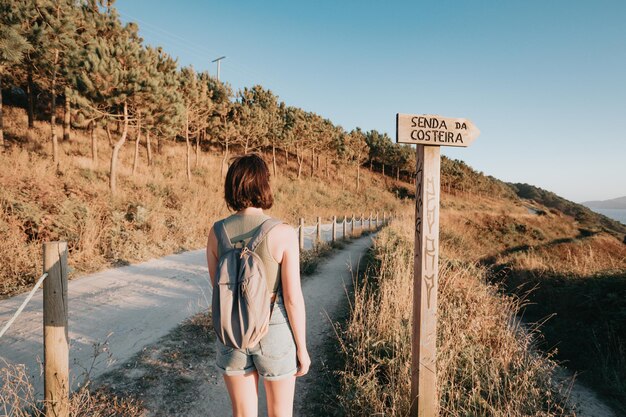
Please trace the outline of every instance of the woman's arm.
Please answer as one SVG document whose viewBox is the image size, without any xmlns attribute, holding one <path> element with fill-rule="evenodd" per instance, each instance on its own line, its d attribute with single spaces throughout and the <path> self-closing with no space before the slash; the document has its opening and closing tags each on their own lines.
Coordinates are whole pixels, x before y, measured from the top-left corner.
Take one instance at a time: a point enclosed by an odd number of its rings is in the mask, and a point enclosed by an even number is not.
<svg viewBox="0 0 626 417">
<path fill-rule="evenodd" d="M 215 235 L 213 227 L 210 230 L 208 237 L 207 244 L 206 254 L 209 273 L 212 286 L 214 286 L 214 278 L 216 274 L 218 261 L 217 254 L 217 239 Z"/>
<path fill-rule="evenodd" d="M 295 376 L 301 376 L 307 374 L 310 364 L 310 360 L 306 345 L 306 321 L 304 300 L 301 288 L 300 277 L 300 273 L 299 244 L 297 235 L 294 229 L 288 225 L 282 225 L 277 227 L 276 239 L 272 235 L 271 242 L 277 242 L 275 250 L 279 256 L 274 256 L 281 264 L 281 278 L 283 297 L 286 309 L 293 333 L 297 348 L 297 354 L 299 365 L 299 369 Z"/>
</svg>

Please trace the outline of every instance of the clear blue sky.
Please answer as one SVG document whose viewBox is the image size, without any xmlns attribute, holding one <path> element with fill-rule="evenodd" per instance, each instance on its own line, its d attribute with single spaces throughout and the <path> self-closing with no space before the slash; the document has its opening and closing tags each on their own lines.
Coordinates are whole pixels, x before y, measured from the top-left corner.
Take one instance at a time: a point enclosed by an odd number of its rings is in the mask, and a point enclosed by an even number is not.
<svg viewBox="0 0 626 417">
<path fill-rule="evenodd" d="M 626 125 L 626 77 L 626 0 L 429 1 L 191 1 L 119 0 L 116 5 L 124 21 L 137 21 L 146 44 L 161 45 L 183 65 L 192 64 L 198 70 L 217 71 L 209 61 L 225 54 L 220 77 L 236 89 L 259 83 L 275 92 L 284 102 L 318 113 L 349 130 L 358 125 L 365 130 L 376 129 L 395 137 L 395 113 L 426 113 L 469 118 L 481 129 L 481 135 L 469 149 L 443 149 L 449 157 L 462 159 L 478 170 L 510 182 L 526 182 L 546 188 L 574 201 L 611 198 L 626 195 Z"/>
</svg>

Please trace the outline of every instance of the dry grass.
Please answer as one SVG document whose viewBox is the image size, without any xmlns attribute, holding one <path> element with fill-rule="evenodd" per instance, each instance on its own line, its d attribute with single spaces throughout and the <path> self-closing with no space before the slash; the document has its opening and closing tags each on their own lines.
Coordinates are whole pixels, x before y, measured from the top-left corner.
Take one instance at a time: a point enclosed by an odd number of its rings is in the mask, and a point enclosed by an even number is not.
<svg viewBox="0 0 626 417">
<path fill-rule="evenodd" d="M 441 266 L 439 294 L 438 359 L 438 380 L 442 416 L 569 416 L 555 390 L 551 377 L 555 364 L 534 350 L 533 335 L 515 328 L 515 316 L 520 306 L 518 298 L 500 296 L 494 287 L 485 283 L 485 269 L 466 263 L 447 261 Z M 376 239 L 374 251 L 375 267 L 356 283 L 351 316 L 343 334 L 343 344 L 347 364 L 342 374 L 342 406 L 348 416 L 372 415 L 406 416 L 410 405 L 410 351 L 413 251 L 412 221 L 394 222 L 392 226 L 383 230 Z"/>
<path fill-rule="evenodd" d="M 184 145 L 174 143 L 163 144 L 161 155 L 155 153 L 154 165 L 150 168 L 146 162 L 146 150 L 141 147 L 141 160 L 137 174 L 132 176 L 133 141 L 129 141 L 121 152 L 118 195 L 112 197 L 108 188 L 108 159 L 111 154 L 104 131 L 97 132 L 100 149 L 97 167 L 92 165 L 89 140 L 82 131 L 74 132 L 75 140 L 71 143 L 61 143 L 62 155 L 59 169 L 53 166 L 49 154 L 49 124 L 37 122 L 33 131 L 26 130 L 26 117 L 21 109 L 8 108 L 5 117 L 6 134 L 12 146 L 0 158 L 3 169 L 0 173 L 0 229 L 4 242 L 0 249 L 0 296 L 23 291 L 41 272 L 41 242 L 53 240 L 67 240 L 70 252 L 69 261 L 74 273 L 71 277 L 111 266 L 126 264 L 185 250 L 199 248 L 205 245 L 208 231 L 213 221 L 228 212 L 222 198 L 221 156 L 214 151 L 202 152 L 191 182 L 186 181 Z M 273 179 L 275 205 L 268 214 L 283 218 L 295 225 L 300 216 L 310 225 L 316 216 L 327 218 L 334 215 L 397 211 L 404 204 L 395 198 L 378 176 L 363 173 L 362 178 L 363 192 L 357 194 L 350 182 L 353 172 L 346 172 L 346 188 L 342 191 L 341 178 L 335 166 L 327 179 L 322 173 L 312 177 L 306 169 L 302 180 L 295 180 L 295 156 L 285 165 L 284 154 L 279 153 L 279 176 Z"/>
<path fill-rule="evenodd" d="M 3 362 L 0 368 L 0 411 L 7 417 L 46 417 L 43 411 L 44 405 L 43 401 L 36 399 L 33 388 L 29 380 L 27 371 L 23 365 L 16 365 Z M 145 414 L 141 405 L 138 401 L 128 398 L 121 398 L 102 389 L 93 391 L 87 384 L 72 393 L 70 399 L 70 417 L 140 417 Z"/>
<path fill-rule="evenodd" d="M 498 263 L 507 263 L 513 268 L 519 270 L 530 270 L 554 275 L 556 274 L 576 276 L 590 276 L 600 274 L 608 274 L 626 270 L 626 246 L 612 236 L 601 234 L 582 239 L 569 240 L 561 243 L 533 248 L 498 258 Z"/>
<path fill-rule="evenodd" d="M 528 301 L 521 312 L 526 322 L 542 322 L 539 346 L 545 351 L 553 352 L 555 358 L 566 365 L 570 370 L 579 372 L 579 378 L 590 385 L 617 409 L 626 413 L 626 274 L 626 246 L 612 234 L 600 231 L 602 227 L 584 228 L 573 217 L 539 206 L 546 214 L 538 215 L 529 213 L 525 206 L 528 202 L 478 198 L 469 200 L 443 194 L 441 244 L 443 248 L 442 259 L 476 261 L 488 267 L 488 280 L 499 284 L 503 292 L 523 297 Z"/>
</svg>

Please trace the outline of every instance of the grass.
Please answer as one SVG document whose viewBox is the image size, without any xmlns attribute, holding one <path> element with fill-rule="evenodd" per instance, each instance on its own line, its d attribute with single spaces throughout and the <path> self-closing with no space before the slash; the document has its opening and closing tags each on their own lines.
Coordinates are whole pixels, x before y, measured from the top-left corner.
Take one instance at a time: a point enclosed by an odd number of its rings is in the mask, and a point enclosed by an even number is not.
<svg viewBox="0 0 626 417">
<path fill-rule="evenodd" d="M 120 154 L 119 194 L 112 196 L 108 188 L 108 160 L 110 153 L 105 132 L 97 131 L 100 147 L 98 164 L 94 166 L 90 157 L 90 142 L 82 131 L 74 132 L 75 140 L 70 143 L 61 143 L 62 155 L 59 168 L 53 166 L 49 153 L 49 124 L 37 121 L 33 130 L 26 130 L 26 116 L 22 110 L 8 107 L 5 114 L 5 132 L 12 146 L 0 156 L 0 163 L 4 167 L 0 174 L 0 232 L 4 238 L 0 250 L 0 298 L 26 290 L 41 273 L 41 246 L 44 241 L 63 240 L 68 242 L 70 267 L 74 270 L 70 278 L 112 266 L 123 265 L 186 250 L 200 248 L 206 244 L 206 237 L 212 222 L 228 213 L 223 197 L 223 182 L 220 173 L 221 151 L 206 149 L 202 151 L 191 181 L 187 181 L 185 169 L 185 147 L 178 143 L 165 143 L 160 154 L 156 153 L 153 167 L 147 165 L 143 146 L 138 172 L 132 176 L 133 144 L 130 140 Z M 275 198 L 275 205 L 268 213 L 297 226 L 299 217 L 304 217 L 306 224 L 312 224 L 317 216 L 328 217 L 374 212 L 396 211 L 406 204 L 394 197 L 378 176 L 364 172 L 361 186 L 368 192 L 355 193 L 355 185 L 350 182 L 352 172 L 347 172 L 345 190 L 341 185 L 337 167 L 333 166 L 328 179 L 322 173 L 312 177 L 307 171 L 300 180 L 296 179 L 295 156 L 286 164 L 283 153 L 279 153 L 279 174 L 271 180 Z"/>
<path fill-rule="evenodd" d="M 34 389 L 29 380 L 28 373 L 23 365 L 17 365 L 4 362 L 0 368 L 0 410 L 3 416 L 12 417 L 45 417 L 43 406 L 43 402 L 35 398 Z M 70 397 L 70 417 L 138 417 L 142 415 L 143 409 L 140 402 L 126 396 L 113 394 L 106 388 L 92 389 L 90 385 L 85 385 L 78 390 L 72 393 Z"/>
<path fill-rule="evenodd" d="M 517 294 L 526 293 L 529 302 L 523 311 L 526 321 L 534 322 L 546 320 L 542 327 L 544 339 L 541 345 L 544 349 L 554 350 L 556 355 L 568 368 L 579 372 L 580 378 L 611 401 L 612 405 L 622 413 L 626 412 L 626 245 L 608 235 L 594 235 L 536 247 L 498 257 L 492 269 L 492 279 L 504 283 L 507 292 Z"/>
<path fill-rule="evenodd" d="M 447 260 L 441 264 L 439 298 L 438 354 L 437 363 L 441 413 L 447 416 L 554 416 L 571 415 L 564 404 L 562 394 L 551 376 L 556 365 L 551 359 L 537 352 L 534 333 L 522 331 L 514 325 L 521 303 L 518 298 L 501 296 L 495 287 L 487 283 L 485 269 L 471 263 Z M 408 414 L 410 403 L 410 333 L 411 325 L 413 250 L 412 221 L 396 222 L 379 233 L 375 242 L 373 266 L 365 276 L 356 283 L 350 318 L 346 324 L 341 339 L 346 365 L 341 374 L 341 387 L 340 399 L 343 412 L 349 416 L 375 415 L 404 416 Z"/>
<path fill-rule="evenodd" d="M 165 404 L 168 409 L 159 409 L 160 413 L 180 415 L 201 394 L 195 386 L 202 385 L 205 381 L 193 379 L 198 377 L 205 379 L 206 375 L 212 372 L 214 335 L 210 312 L 202 312 L 186 320 L 156 343 L 145 348 L 126 363 L 108 372 L 98 380 L 96 386 L 90 378 L 90 370 L 85 370 L 81 388 L 71 394 L 71 416 L 82 417 L 134 417 L 146 415 L 152 403 Z M 25 366 L 6 363 L 0 369 L 0 410 L 4 410 L 4 415 L 12 417 L 43 417 L 43 403 L 35 397 Z M 303 276 L 312 275 L 323 260 L 352 242 L 350 240 L 338 240 L 334 242 L 320 242 L 312 249 L 301 252 L 300 267 Z M 94 351 L 95 358 L 110 351 L 99 345 Z M 370 232 L 359 233 L 357 228 L 355 239 Z M 11 415 L 7 410 L 13 410 Z"/>
<path fill-rule="evenodd" d="M 626 411 L 625 298 L 626 245 L 622 244 L 624 228 L 539 189 L 521 190 L 476 172 L 459 161 L 442 160 L 439 338 L 439 385 L 442 416 L 547 416 L 572 415 L 562 398 L 567 395 L 552 377 L 558 359 Z M 118 195 L 110 196 L 107 184 L 109 151 L 104 132 L 99 132 L 100 158 L 97 165 L 91 164 L 88 138 L 79 131 L 75 142 L 61 144 L 62 156 L 59 169 L 50 163 L 49 126 L 41 122 L 28 131 L 23 111 L 7 107 L 5 126 L 10 149 L 0 156 L 4 168 L 0 174 L 0 228 L 5 242 L 0 249 L 0 296 L 14 294 L 28 288 L 40 273 L 41 243 L 47 240 L 68 240 L 73 276 L 105 268 L 203 246 L 212 220 L 227 214 L 222 197 L 219 150 L 204 149 L 189 183 L 185 176 L 184 145 L 167 142 L 150 168 L 142 158 L 137 175 L 131 175 L 132 141 L 122 151 Z M 372 268 L 355 282 L 356 289 L 341 339 L 342 363 L 347 364 L 339 377 L 341 414 L 402 416 L 407 414 L 409 393 L 410 325 L 413 225 L 411 221 L 399 221 L 379 234 L 371 256 Z M 356 194 L 351 172 L 332 167 L 330 177 L 305 175 L 297 181 L 294 157 L 287 164 L 281 151 L 278 177 L 273 179 L 275 206 L 269 213 L 295 224 L 300 216 L 312 223 L 314 218 L 382 210 L 413 216 L 414 187 L 362 171 L 362 192 Z M 311 273 L 332 248 L 322 245 L 315 253 L 303 254 L 302 273 Z M 528 332 L 519 326 L 520 313 L 528 323 L 546 322 Z M 341 178 L 344 171 L 348 180 L 344 188 Z"/>
</svg>

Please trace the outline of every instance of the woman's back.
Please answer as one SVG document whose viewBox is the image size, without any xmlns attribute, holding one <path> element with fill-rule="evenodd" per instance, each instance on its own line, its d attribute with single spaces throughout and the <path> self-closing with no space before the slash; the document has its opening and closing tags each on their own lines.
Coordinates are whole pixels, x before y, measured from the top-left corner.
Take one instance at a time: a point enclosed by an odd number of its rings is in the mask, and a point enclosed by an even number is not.
<svg viewBox="0 0 626 417">
<path fill-rule="evenodd" d="M 223 223 L 231 242 L 235 246 L 244 245 L 248 243 L 250 239 L 264 221 L 271 217 L 265 214 L 239 214 L 235 213 L 224 219 Z M 272 234 L 271 231 L 257 248 L 255 252 L 263 261 L 268 290 L 272 293 L 276 293 L 280 287 L 281 270 L 280 265 L 272 255 L 270 241 Z M 218 259 L 221 255 L 221 251 L 218 246 Z"/>
</svg>

